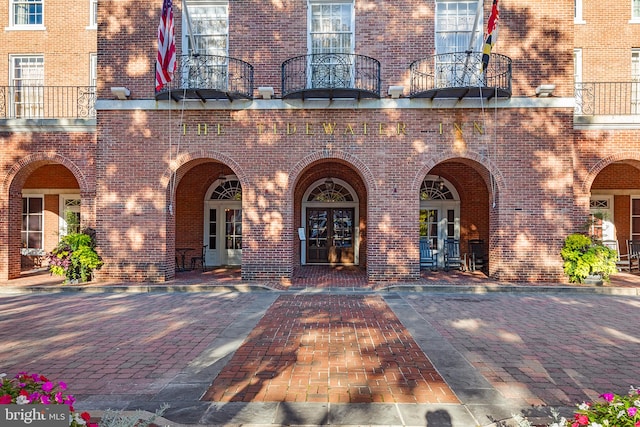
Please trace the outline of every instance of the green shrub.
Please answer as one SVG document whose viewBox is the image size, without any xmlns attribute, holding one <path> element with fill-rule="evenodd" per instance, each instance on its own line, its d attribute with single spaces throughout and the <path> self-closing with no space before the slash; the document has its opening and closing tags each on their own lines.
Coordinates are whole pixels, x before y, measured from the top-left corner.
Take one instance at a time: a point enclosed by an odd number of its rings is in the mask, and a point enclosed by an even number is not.
<svg viewBox="0 0 640 427">
<path fill-rule="evenodd" d="M 71 233 L 61 238 L 57 246 L 52 252 L 47 254 L 47 258 L 49 263 L 49 271 L 53 274 L 66 277 L 65 282 L 85 282 L 90 280 L 92 271 L 100 268 L 103 264 L 102 260 L 95 250 L 95 242 L 91 235 L 87 233 Z"/>
<path fill-rule="evenodd" d="M 566 237 L 563 247 L 561 250 L 561 256 L 564 262 L 564 272 L 572 283 L 583 283 L 587 276 L 592 275 L 601 275 L 604 281 L 609 281 L 610 275 L 617 272 L 616 263 L 618 255 L 615 250 L 609 248 L 599 243 L 595 243 L 586 235 L 575 233 Z"/>
</svg>

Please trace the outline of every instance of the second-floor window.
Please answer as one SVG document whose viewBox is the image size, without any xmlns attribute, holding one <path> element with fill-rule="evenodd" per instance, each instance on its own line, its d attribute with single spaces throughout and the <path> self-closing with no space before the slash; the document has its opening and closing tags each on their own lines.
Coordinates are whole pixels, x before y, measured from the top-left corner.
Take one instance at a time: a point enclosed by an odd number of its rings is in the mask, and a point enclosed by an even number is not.
<svg viewBox="0 0 640 427">
<path fill-rule="evenodd" d="M 91 28 L 96 28 L 97 26 L 98 12 L 98 0 L 89 0 L 90 5 L 89 26 Z"/>
<path fill-rule="evenodd" d="M 42 117 L 44 110 L 44 57 L 41 55 L 16 55 L 10 57 L 10 84 L 12 92 L 11 97 L 12 102 L 11 107 L 11 111 L 14 117 L 23 118 Z"/>
<path fill-rule="evenodd" d="M 43 0 L 11 0 L 11 25 L 20 27 L 27 26 L 43 26 Z"/>
<path fill-rule="evenodd" d="M 632 20 L 640 20 L 640 0 L 632 0 Z"/>
<path fill-rule="evenodd" d="M 640 48 L 632 49 L 631 62 L 631 78 L 632 82 L 631 107 L 631 114 L 640 114 Z"/>
<path fill-rule="evenodd" d="M 473 36 L 473 43 L 470 50 L 479 51 L 482 49 L 482 38 L 483 30 L 482 21 L 480 18 L 477 25 L 474 29 L 474 24 L 478 10 L 478 7 L 482 7 L 482 2 L 475 0 L 471 1 L 457 0 L 436 0 L 436 14 L 435 37 L 436 54 L 446 54 L 458 52 L 464 52 L 468 50 Z"/>
<path fill-rule="evenodd" d="M 190 87 L 226 89 L 228 85 L 228 37 L 229 33 L 228 18 L 228 2 L 212 0 L 190 0 L 186 3 L 187 11 L 183 15 L 183 38 L 182 42 L 183 50 L 181 69 L 183 86 Z"/>
<path fill-rule="evenodd" d="M 308 28 L 308 50 L 311 55 L 309 64 L 310 68 L 309 79 L 312 87 L 352 87 L 354 59 L 352 55 L 355 49 L 353 1 L 330 1 L 310 0 L 309 5 Z"/>
</svg>

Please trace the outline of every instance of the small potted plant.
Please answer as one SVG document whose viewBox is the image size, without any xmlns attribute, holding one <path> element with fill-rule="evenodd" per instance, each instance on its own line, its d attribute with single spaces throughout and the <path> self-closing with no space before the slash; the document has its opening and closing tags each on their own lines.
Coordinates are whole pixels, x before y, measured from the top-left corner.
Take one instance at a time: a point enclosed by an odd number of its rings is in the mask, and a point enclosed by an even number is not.
<svg viewBox="0 0 640 427">
<path fill-rule="evenodd" d="M 616 251 L 598 242 L 594 242 L 591 238 L 583 234 L 575 233 L 566 237 L 563 247 L 561 250 L 561 256 L 564 262 L 564 272 L 569 277 L 569 281 L 573 283 L 580 283 L 601 284 L 609 281 L 610 275 L 617 272 L 616 263 L 617 259 L 617 255 Z"/>
</svg>

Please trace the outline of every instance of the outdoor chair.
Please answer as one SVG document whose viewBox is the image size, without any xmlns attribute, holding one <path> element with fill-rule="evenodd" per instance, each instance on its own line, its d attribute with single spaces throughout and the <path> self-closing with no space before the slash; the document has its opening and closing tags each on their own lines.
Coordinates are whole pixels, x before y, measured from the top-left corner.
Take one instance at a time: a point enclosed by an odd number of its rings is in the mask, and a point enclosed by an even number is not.
<svg viewBox="0 0 640 427">
<path fill-rule="evenodd" d="M 206 252 L 208 245 L 203 245 L 202 248 L 201 255 L 199 256 L 195 256 L 191 258 L 191 270 L 195 269 L 196 265 L 200 263 L 202 271 L 206 271 Z"/>
<path fill-rule="evenodd" d="M 458 239 L 450 239 L 445 239 L 444 248 L 444 269 L 447 271 L 452 268 L 454 269 L 465 270 L 465 266 L 462 258 L 460 252 L 460 244 Z"/>
<path fill-rule="evenodd" d="M 636 269 L 640 272 L 640 240 L 627 240 L 627 252 L 629 268 L 629 272 L 633 272 L 634 264 Z"/>
<path fill-rule="evenodd" d="M 630 272 L 631 270 L 631 265 L 630 260 L 629 253 L 625 254 L 620 254 L 619 245 L 617 240 L 603 240 L 602 243 L 605 246 L 611 249 L 616 251 L 617 255 L 616 266 L 619 272 L 625 271 Z"/>
<path fill-rule="evenodd" d="M 420 239 L 420 268 L 429 268 L 432 270 L 436 270 L 437 263 L 434 251 L 431 248 L 430 241 L 427 239 Z"/>
<path fill-rule="evenodd" d="M 487 258 L 485 244 L 484 240 L 480 239 L 471 239 L 468 241 L 469 251 L 465 256 L 464 263 L 467 267 L 469 271 L 473 271 L 480 270 L 484 272 L 487 267 Z"/>
</svg>

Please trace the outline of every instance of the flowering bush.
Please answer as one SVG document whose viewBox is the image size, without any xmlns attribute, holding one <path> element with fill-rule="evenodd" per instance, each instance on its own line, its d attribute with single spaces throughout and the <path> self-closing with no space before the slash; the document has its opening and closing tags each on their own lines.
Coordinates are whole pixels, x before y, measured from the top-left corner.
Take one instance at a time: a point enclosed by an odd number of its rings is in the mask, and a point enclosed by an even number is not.
<svg viewBox="0 0 640 427">
<path fill-rule="evenodd" d="M 90 231 L 86 230 L 82 233 L 72 233 L 62 237 L 58 245 L 52 252 L 47 254 L 47 259 L 49 267 L 49 271 L 54 274 L 66 277 L 66 282 L 86 282 L 90 280 L 92 271 L 100 268 L 103 264 L 102 260 L 95 250 L 95 241 Z"/>
<path fill-rule="evenodd" d="M 640 389 L 637 389 L 632 386 L 626 396 L 617 395 L 612 393 L 605 393 L 600 396 L 603 400 L 602 402 L 584 402 L 580 404 L 572 420 L 567 421 L 567 427 L 579 427 L 583 426 L 592 427 L 640 427 Z"/>
<path fill-rule="evenodd" d="M 69 406 L 70 414 L 70 427 L 77 427 L 83 426 L 92 427 L 98 427 L 98 424 L 89 422 L 91 417 L 89 413 L 83 412 L 79 414 L 74 410 L 73 405 L 76 399 L 71 395 L 67 395 L 63 394 L 67 387 L 64 382 L 55 383 L 49 380 L 43 375 L 21 372 L 14 378 L 8 379 L 5 374 L 0 374 L 0 404 L 16 404 L 20 405 L 35 404 L 65 404 Z"/>
</svg>

